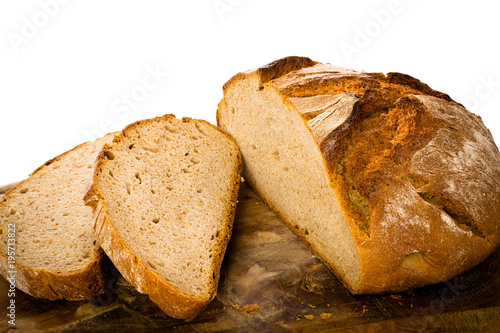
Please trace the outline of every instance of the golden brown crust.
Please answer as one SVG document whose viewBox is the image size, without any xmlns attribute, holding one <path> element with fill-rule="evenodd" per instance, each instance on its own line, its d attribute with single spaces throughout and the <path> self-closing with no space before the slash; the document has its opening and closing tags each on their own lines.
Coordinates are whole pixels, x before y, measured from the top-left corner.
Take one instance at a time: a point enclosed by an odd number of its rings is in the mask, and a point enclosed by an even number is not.
<svg viewBox="0 0 500 333">
<path fill-rule="evenodd" d="M 297 99 L 328 95 L 352 94 L 359 98 L 358 110 L 342 126 L 333 128 L 329 136 L 317 143 L 324 157 L 333 189 L 338 199 L 357 245 L 361 263 L 361 280 L 358 286 L 346 285 L 354 293 L 395 292 L 448 279 L 478 264 L 496 249 L 500 242 L 500 187 L 496 180 L 500 179 L 500 155 L 491 135 L 477 116 L 473 115 L 445 94 L 438 92 L 416 79 L 401 73 L 362 73 L 317 63 L 311 66 L 265 74 L 272 78 L 265 85 L 280 92 L 283 102 L 292 111 L 304 113 L 304 124 L 325 112 L 318 98 L 316 113 L 312 112 L 314 105 L 308 105 L 307 111 L 299 110 Z M 310 244 L 306 244 L 331 268 L 336 269 Z M 241 73 L 225 85 L 226 91 L 234 79 L 245 79 Z M 268 199 L 256 187 L 256 190 L 275 211 Z M 300 230 L 292 230 L 304 241 Z M 257 70 L 244 75 L 260 75 Z M 227 107 L 223 99 L 218 108 Z"/>
<path fill-rule="evenodd" d="M 69 301 L 78 301 L 92 299 L 98 295 L 106 287 L 107 269 L 103 260 L 104 254 L 101 248 L 96 248 L 93 255 L 95 259 L 90 262 L 88 266 L 81 270 L 70 274 L 65 274 L 55 273 L 49 270 L 39 269 L 34 269 L 16 264 L 15 273 L 16 287 L 34 297 L 52 300 L 65 299 Z M 0 273 L 7 278 L 11 275 L 7 260 L 1 256 Z"/>
<path fill-rule="evenodd" d="M 257 69 L 258 75 L 260 79 L 260 86 L 272 80 L 282 76 L 290 72 L 298 70 L 306 67 L 310 67 L 315 65 L 318 63 L 306 57 L 290 56 L 272 62 Z"/>
<path fill-rule="evenodd" d="M 127 132 L 138 126 L 142 126 L 150 122 L 157 122 L 176 117 L 170 114 L 159 117 L 138 121 L 129 125 L 114 139 L 113 143 L 105 146 L 98 158 L 92 184 L 84 199 L 86 204 L 92 207 L 94 211 L 93 220 L 95 221 L 94 228 L 99 243 L 115 266 L 129 283 L 142 293 L 148 294 L 151 300 L 157 304 L 167 315 L 188 321 L 193 319 L 206 307 L 216 294 L 217 283 L 219 279 L 220 269 L 225 250 L 231 235 L 239 186 L 242 161 L 238 149 L 231 136 L 219 128 L 216 129 L 229 138 L 238 154 L 238 166 L 232 176 L 234 185 L 230 190 L 230 208 L 227 212 L 226 218 L 228 222 L 226 229 L 222 230 L 222 236 L 219 240 L 217 255 L 214 261 L 213 267 L 215 286 L 210 295 L 205 298 L 199 298 L 184 294 L 170 284 L 162 277 L 151 270 L 126 244 L 117 231 L 104 204 L 105 200 L 98 187 L 99 172 L 109 160 L 106 156 L 113 147 L 126 137 Z M 216 127 L 205 121 L 184 117 L 181 122 L 200 122 Z"/>
<path fill-rule="evenodd" d="M 306 57 L 289 56 L 272 62 L 268 64 L 257 69 L 258 75 L 260 79 L 260 86 L 274 79 L 292 71 L 302 69 L 300 68 L 309 67 L 314 65 L 318 63 Z M 247 73 L 242 72 L 235 75 L 228 81 L 224 84 L 223 88 L 224 92 L 230 84 L 234 81 L 246 76 Z"/>
<path fill-rule="evenodd" d="M 100 247 L 96 246 L 93 250 L 91 257 L 93 258 L 85 268 L 79 271 L 68 274 L 62 274 L 42 269 L 34 269 L 16 263 L 15 267 L 16 287 L 30 295 L 38 298 L 42 298 L 50 300 L 65 299 L 71 301 L 76 301 L 92 299 L 102 292 L 106 286 L 107 268 L 103 260 L 105 254 Z M 4 205 L 15 192 L 20 188 L 24 187 L 27 182 L 35 175 L 43 170 L 51 164 L 59 160 L 71 152 L 91 143 L 85 142 L 49 160 L 33 171 L 28 178 L 17 183 L 7 191 L 0 202 L 0 205 Z M 10 267 L 6 254 L 0 252 L 0 274 L 6 277 L 11 276 L 12 269 Z"/>
</svg>

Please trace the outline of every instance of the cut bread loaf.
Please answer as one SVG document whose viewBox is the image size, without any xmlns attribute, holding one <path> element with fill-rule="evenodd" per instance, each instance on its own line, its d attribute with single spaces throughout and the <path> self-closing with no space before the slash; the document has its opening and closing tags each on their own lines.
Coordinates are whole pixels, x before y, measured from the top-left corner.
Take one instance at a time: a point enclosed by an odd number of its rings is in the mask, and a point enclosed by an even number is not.
<svg viewBox="0 0 500 333">
<path fill-rule="evenodd" d="M 108 256 L 127 281 L 142 293 L 146 293 L 168 316 L 191 320 L 213 299 L 216 293 L 222 259 L 231 233 L 240 179 L 241 157 L 235 142 L 227 133 L 204 121 L 187 118 L 180 120 L 171 115 L 139 121 L 128 126 L 109 144 L 105 146 L 99 157 L 91 188 L 85 197 L 86 203 L 94 208 L 94 229 L 100 244 Z"/>
<path fill-rule="evenodd" d="M 103 145 L 113 140 L 113 133 L 92 142 L 87 142 L 76 147 L 47 162 L 32 173 L 28 179 L 20 182 L 8 191 L 0 204 L 0 273 L 9 281 L 15 281 L 16 287 L 32 296 L 53 300 L 59 299 L 76 300 L 93 299 L 105 286 L 105 277 L 102 259 L 104 255 L 96 239 L 91 223 L 92 209 L 84 205 L 83 199 L 93 174 L 94 163 Z"/>
<path fill-rule="evenodd" d="M 237 74 L 224 85 L 224 96 L 219 105 L 217 116 L 218 125 L 234 137 L 243 156 L 243 177 L 301 239 L 343 282 L 352 293 L 395 292 L 447 280 L 477 265 L 498 247 L 500 240 L 500 154 L 490 133 L 479 118 L 444 94 L 433 90 L 418 80 L 403 74 L 364 73 L 320 63 L 301 57 L 288 57 L 254 70 Z"/>
</svg>

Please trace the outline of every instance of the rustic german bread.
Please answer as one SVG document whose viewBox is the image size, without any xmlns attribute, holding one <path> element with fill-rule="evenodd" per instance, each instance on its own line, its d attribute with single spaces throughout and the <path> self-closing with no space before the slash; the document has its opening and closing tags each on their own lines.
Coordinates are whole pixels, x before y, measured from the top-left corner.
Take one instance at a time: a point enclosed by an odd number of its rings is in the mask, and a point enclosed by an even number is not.
<svg viewBox="0 0 500 333">
<path fill-rule="evenodd" d="M 232 135 L 240 148 L 244 161 L 243 177 L 302 240 L 343 282 L 352 293 L 370 293 L 395 292 L 446 280 L 475 266 L 495 250 L 500 243 L 500 154 L 490 133 L 479 118 L 444 94 L 433 90 L 418 80 L 403 74 L 364 73 L 320 63 L 301 57 L 289 57 L 274 62 L 258 69 L 237 74 L 224 85 L 224 96 L 219 105 L 217 116 L 218 125 Z"/>
<path fill-rule="evenodd" d="M 180 120 L 171 115 L 139 121 L 128 126 L 109 144 L 105 146 L 99 157 L 91 188 L 85 197 L 86 203 L 94 208 L 94 227 L 99 243 L 124 278 L 140 292 L 145 293 L 169 316 L 191 320 L 213 299 L 216 293 L 221 263 L 231 233 L 240 179 L 241 157 L 235 142 L 227 133 L 204 121 L 187 118 Z"/>
<path fill-rule="evenodd" d="M 105 277 L 102 259 L 104 254 L 96 240 L 91 224 L 92 210 L 84 205 L 83 199 L 93 172 L 94 162 L 104 144 L 113 140 L 113 133 L 92 142 L 86 142 L 50 160 L 33 172 L 28 179 L 20 182 L 8 191 L 0 204 L 0 272 L 6 279 L 15 276 L 16 287 L 32 296 L 54 300 L 58 299 L 77 300 L 93 299 L 105 286 Z"/>
</svg>

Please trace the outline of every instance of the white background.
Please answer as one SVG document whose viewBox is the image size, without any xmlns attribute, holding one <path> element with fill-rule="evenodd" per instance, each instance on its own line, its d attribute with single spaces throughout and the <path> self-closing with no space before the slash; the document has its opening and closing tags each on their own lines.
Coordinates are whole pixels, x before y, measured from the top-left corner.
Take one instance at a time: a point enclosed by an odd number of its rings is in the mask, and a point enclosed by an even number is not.
<svg viewBox="0 0 500 333">
<path fill-rule="evenodd" d="M 279 58 L 290 55 L 307 56 L 315 60 L 366 71 L 407 73 L 443 92 L 481 116 L 494 135 L 496 142 L 500 142 L 500 127 L 498 113 L 500 106 L 500 83 L 499 12 L 495 1 L 380 0 L 376 1 L 293 1 L 237 0 L 169 1 L 26 0 L 0 2 L 0 185 L 21 180 L 45 161 L 105 131 L 114 131 L 133 121 L 167 113 L 204 119 L 214 123 L 217 104 L 222 96 L 221 85 L 237 72 L 257 67 Z M 150 74 L 151 70 L 159 72 L 156 82 Z M 124 98 L 133 98 L 125 105 Z"/>
</svg>

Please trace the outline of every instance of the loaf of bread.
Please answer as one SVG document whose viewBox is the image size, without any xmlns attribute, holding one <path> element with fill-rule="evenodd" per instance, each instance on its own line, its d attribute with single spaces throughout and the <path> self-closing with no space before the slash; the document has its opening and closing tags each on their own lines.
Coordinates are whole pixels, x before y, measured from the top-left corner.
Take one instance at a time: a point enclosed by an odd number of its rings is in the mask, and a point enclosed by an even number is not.
<svg viewBox="0 0 500 333">
<path fill-rule="evenodd" d="M 114 134 L 109 134 L 93 142 L 86 142 L 50 160 L 33 172 L 28 179 L 20 182 L 8 191 L 0 204 L 0 273 L 10 282 L 15 282 L 16 287 L 32 296 L 52 300 L 60 299 L 75 300 L 93 299 L 106 286 L 105 271 L 103 260 L 104 254 L 96 240 L 91 221 L 92 210 L 84 205 L 83 199 L 93 174 L 94 163 L 103 145 L 113 139 Z"/>
<path fill-rule="evenodd" d="M 84 201 L 94 209 L 94 229 L 98 240 L 105 252 L 126 280 L 140 292 L 146 294 L 169 316 L 189 320 L 193 319 L 216 295 L 221 263 L 231 232 L 240 180 L 241 156 L 233 139 L 220 129 L 204 121 L 187 118 L 180 120 L 171 115 L 139 121 L 128 126 L 109 144 L 105 146 L 98 159 L 92 184 Z"/>
<path fill-rule="evenodd" d="M 318 63 L 304 57 L 287 57 L 255 70 L 238 73 L 224 85 L 224 96 L 219 105 L 217 116 L 218 125 L 234 137 L 243 156 L 243 178 L 302 240 L 336 275 L 353 294 L 395 292 L 447 280 L 477 265 L 498 247 L 500 240 L 500 154 L 490 133 L 481 120 L 447 95 L 436 91 L 415 78 L 399 73 L 365 73 Z"/>
</svg>

